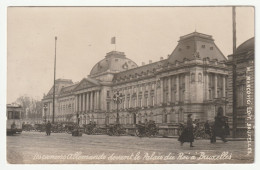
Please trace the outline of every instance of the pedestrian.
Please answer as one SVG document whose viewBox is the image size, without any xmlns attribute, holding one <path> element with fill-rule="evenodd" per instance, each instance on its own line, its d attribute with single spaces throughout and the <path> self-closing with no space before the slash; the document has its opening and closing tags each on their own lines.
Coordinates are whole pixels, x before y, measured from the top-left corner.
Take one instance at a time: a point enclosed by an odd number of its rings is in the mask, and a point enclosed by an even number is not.
<svg viewBox="0 0 260 170">
<path fill-rule="evenodd" d="M 192 114 L 188 114 L 187 119 L 187 127 L 185 127 L 178 140 L 180 141 L 181 145 L 182 146 L 184 142 L 188 142 L 190 143 L 190 147 L 194 147 L 193 145 L 194 139 L 193 128 L 193 124 L 192 117 L 191 119 Z"/>
<path fill-rule="evenodd" d="M 49 120 L 48 123 L 46 125 L 46 133 L 48 137 L 51 133 L 51 126 L 52 126 Z"/>
<path fill-rule="evenodd" d="M 215 121 L 213 127 L 213 132 L 211 140 L 211 143 L 215 143 L 216 141 L 216 137 L 220 137 L 223 142 L 227 142 L 227 140 L 225 138 L 226 134 L 225 129 L 226 125 L 225 118 L 223 115 L 223 110 L 221 106 L 218 110 L 218 113 L 216 117 L 215 116 Z"/>
</svg>

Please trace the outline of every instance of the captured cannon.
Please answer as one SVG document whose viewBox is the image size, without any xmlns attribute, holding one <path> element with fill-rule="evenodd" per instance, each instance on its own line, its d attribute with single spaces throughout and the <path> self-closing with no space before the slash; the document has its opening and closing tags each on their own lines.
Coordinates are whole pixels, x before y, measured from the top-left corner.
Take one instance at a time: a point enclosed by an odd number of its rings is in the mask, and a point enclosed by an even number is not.
<svg viewBox="0 0 260 170">
<path fill-rule="evenodd" d="M 158 132 L 159 130 L 154 121 L 150 121 L 144 124 L 142 123 L 136 124 L 136 136 L 143 137 L 150 137 L 158 135 Z"/>
<path fill-rule="evenodd" d="M 107 134 L 110 136 L 117 136 L 124 135 L 126 134 L 126 130 L 124 129 L 122 125 L 118 124 L 114 124 L 112 125 L 108 125 L 107 128 Z"/>
</svg>

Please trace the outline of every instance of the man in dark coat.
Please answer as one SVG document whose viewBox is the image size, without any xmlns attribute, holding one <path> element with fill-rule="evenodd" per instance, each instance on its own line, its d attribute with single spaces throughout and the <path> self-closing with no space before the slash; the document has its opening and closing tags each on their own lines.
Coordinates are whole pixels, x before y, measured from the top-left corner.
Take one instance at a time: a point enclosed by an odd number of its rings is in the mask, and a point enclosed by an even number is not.
<svg viewBox="0 0 260 170">
<path fill-rule="evenodd" d="M 216 117 L 215 116 L 215 121 L 213 127 L 213 132 L 211 140 L 211 143 L 215 143 L 216 141 L 216 136 L 220 137 L 221 138 L 223 142 L 227 142 L 227 140 L 225 138 L 226 134 L 225 129 L 226 122 L 225 121 L 225 117 L 223 115 L 223 110 L 224 109 L 220 108 L 218 109 L 218 113 Z"/>
<path fill-rule="evenodd" d="M 190 143 L 190 147 L 195 147 L 191 144 L 194 142 L 193 125 L 193 122 L 191 117 L 192 115 L 193 114 L 188 114 L 187 123 L 187 127 L 185 128 L 184 129 L 178 140 L 182 143 L 181 144 L 182 146 L 184 142 L 188 142 Z"/>
<path fill-rule="evenodd" d="M 46 125 L 46 133 L 48 137 L 51 133 L 51 126 L 52 126 L 49 120 L 48 123 Z"/>
</svg>

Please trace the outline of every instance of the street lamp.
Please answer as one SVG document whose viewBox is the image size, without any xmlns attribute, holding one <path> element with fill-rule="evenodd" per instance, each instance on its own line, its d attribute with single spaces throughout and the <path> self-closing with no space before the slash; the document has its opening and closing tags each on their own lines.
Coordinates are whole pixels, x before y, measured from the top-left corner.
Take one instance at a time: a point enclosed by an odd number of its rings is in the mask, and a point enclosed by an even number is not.
<svg viewBox="0 0 260 170">
<path fill-rule="evenodd" d="M 46 124 L 46 114 L 47 108 L 47 104 L 44 104 L 44 121 Z"/>
<path fill-rule="evenodd" d="M 113 98 L 114 103 L 116 103 L 117 107 L 117 112 L 116 123 L 119 124 L 119 111 L 118 106 L 121 102 L 122 104 L 123 97 L 121 93 L 120 94 L 118 90 L 114 95 Z"/>
</svg>

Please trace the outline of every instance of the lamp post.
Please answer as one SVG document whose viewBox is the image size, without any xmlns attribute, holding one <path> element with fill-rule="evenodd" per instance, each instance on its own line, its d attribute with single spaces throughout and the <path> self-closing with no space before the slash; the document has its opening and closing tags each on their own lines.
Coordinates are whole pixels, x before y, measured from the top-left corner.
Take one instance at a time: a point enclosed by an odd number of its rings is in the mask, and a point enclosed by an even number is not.
<svg viewBox="0 0 260 170">
<path fill-rule="evenodd" d="M 119 124 L 119 111 L 118 107 L 120 103 L 122 103 L 123 98 L 122 100 L 123 97 L 121 93 L 120 94 L 118 90 L 114 95 L 113 98 L 114 103 L 117 105 L 117 112 L 116 123 Z"/>
<path fill-rule="evenodd" d="M 48 105 L 44 104 L 44 121 L 46 124 L 46 116 L 47 106 Z"/>
</svg>

